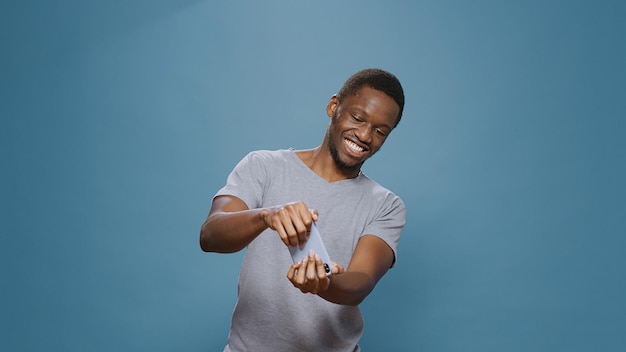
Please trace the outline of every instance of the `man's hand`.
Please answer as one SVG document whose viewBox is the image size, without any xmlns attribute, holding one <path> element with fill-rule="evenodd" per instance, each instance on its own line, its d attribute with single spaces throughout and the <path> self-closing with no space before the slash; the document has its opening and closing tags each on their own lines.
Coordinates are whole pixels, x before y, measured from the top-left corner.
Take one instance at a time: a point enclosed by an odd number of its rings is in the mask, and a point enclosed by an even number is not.
<svg viewBox="0 0 626 352">
<path fill-rule="evenodd" d="M 324 264 L 319 256 L 311 251 L 308 256 L 301 261 L 292 265 L 287 273 L 287 277 L 295 287 L 300 289 L 302 293 L 311 293 L 316 294 L 319 292 L 326 291 L 330 285 L 330 277 L 327 276 Z M 334 262 L 331 271 L 333 275 L 344 273 L 344 267 Z"/>
<path fill-rule="evenodd" d="M 262 211 L 260 215 L 270 229 L 277 231 L 284 244 L 288 246 L 294 246 L 299 245 L 303 247 L 309 235 L 311 224 L 318 219 L 318 215 L 317 210 L 312 210 L 307 207 L 305 203 L 301 202 L 289 203 L 283 206 L 272 207 Z"/>
</svg>

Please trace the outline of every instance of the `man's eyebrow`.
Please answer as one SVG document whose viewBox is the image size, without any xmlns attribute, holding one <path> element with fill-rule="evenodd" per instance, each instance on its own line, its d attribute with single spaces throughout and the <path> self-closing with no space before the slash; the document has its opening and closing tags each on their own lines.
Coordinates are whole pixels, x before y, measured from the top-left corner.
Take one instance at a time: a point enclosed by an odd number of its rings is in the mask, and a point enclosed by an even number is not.
<svg viewBox="0 0 626 352">
<path fill-rule="evenodd" d="M 365 110 L 359 107 L 353 106 L 348 109 L 348 113 L 352 114 L 356 113 L 362 116 L 369 116 Z M 381 127 L 385 127 L 391 130 L 394 128 L 393 124 L 391 123 L 383 123 L 375 125 Z"/>
<path fill-rule="evenodd" d="M 352 106 L 349 110 L 350 113 L 356 113 L 363 116 L 369 116 L 365 110 L 361 108 Z"/>
</svg>

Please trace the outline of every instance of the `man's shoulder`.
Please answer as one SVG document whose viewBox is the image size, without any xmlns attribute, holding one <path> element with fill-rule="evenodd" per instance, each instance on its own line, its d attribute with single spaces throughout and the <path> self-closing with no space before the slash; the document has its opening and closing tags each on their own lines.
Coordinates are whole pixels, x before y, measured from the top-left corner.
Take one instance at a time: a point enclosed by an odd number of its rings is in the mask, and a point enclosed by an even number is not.
<svg viewBox="0 0 626 352">
<path fill-rule="evenodd" d="M 244 165 L 247 167 L 258 170 L 264 170 L 268 173 L 272 173 L 277 169 L 281 169 L 290 165 L 295 165 L 297 161 L 297 157 L 293 149 L 281 149 L 277 150 L 255 150 L 250 152 L 240 161 L 240 165 Z"/>
<path fill-rule="evenodd" d="M 266 163 L 271 162 L 275 162 L 289 158 L 291 154 L 295 153 L 293 149 L 280 149 L 276 150 L 255 150 L 250 152 L 246 155 L 244 159 L 251 161 L 256 161 Z"/>
<path fill-rule="evenodd" d="M 363 173 L 359 176 L 361 177 L 360 183 L 364 185 L 364 188 L 368 190 L 374 197 L 380 200 L 385 200 L 393 202 L 398 202 L 403 204 L 401 197 L 385 186 L 382 185 L 373 179 Z"/>
<path fill-rule="evenodd" d="M 265 149 L 255 150 L 248 153 L 248 157 L 274 158 L 281 158 L 294 153 L 294 149 L 290 148 L 289 149 L 285 149 L 267 150 Z"/>
</svg>

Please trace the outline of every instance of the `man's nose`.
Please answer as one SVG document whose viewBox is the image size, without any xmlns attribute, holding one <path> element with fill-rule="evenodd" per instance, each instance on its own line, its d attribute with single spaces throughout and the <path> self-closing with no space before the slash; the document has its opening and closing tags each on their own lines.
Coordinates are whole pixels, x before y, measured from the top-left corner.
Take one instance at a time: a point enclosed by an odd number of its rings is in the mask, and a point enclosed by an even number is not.
<svg viewBox="0 0 626 352">
<path fill-rule="evenodd" d="M 356 132 L 356 135 L 358 139 L 362 142 L 367 143 L 371 143 L 372 133 L 371 127 L 367 124 L 363 124 L 365 125 L 359 127 Z"/>
</svg>

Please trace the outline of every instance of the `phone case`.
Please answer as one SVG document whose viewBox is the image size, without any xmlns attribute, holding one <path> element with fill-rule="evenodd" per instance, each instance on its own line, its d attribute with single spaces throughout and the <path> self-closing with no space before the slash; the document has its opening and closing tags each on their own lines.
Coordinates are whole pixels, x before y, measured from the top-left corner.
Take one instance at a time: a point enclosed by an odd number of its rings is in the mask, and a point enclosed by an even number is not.
<svg viewBox="0 0 626 352">
<path fill-rule="evenodd" d="M 288 247 L 292 257 L 294 263 L 299 262 L 307 256 L 311 250 L 315 253 L 320 256 L 324 264 L 325 270 L 327 275 L 330 276 L 332 263 L 328 253 L 318 229 L 314 222 L 311 227 L 309 239 L 306 242 L 303 248 L 301 248 L 298 246 L 290 246 Z"/>
</svg>

